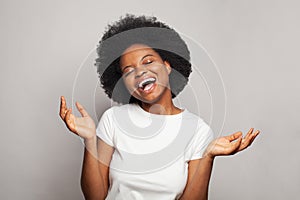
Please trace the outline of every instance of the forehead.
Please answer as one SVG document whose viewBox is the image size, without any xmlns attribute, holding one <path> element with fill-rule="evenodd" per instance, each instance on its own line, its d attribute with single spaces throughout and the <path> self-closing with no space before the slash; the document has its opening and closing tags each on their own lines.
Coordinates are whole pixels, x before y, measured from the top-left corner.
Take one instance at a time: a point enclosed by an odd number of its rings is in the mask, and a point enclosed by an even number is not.
<svg viewBox="0 0 300 200">
<path fill-rule="evenodd" d="M 127 58 L 133 59 L 131 58 L 142 56 L 146 54 L 151 54 L 157 56 L 159 56 L 159 54 L 154 50 L 150 47 L 146 45 L 142 44 L 134 44 L 125 49 L 123 53 L 122 52 L 121 60 L 127 60 Z"/>
</svg>

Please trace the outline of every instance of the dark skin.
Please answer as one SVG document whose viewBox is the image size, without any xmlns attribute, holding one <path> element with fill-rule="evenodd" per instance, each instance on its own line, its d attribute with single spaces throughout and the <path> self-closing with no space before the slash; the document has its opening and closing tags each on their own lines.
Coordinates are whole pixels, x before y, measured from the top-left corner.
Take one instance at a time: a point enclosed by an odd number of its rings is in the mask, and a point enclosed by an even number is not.
<svg viewBox="0 0 300 200">
<path fill-rule="evenodd" d="M 145 111 L 157 114 L 170 115 L 182 112 L 182 110 L 176 107 L 173 103 L 168 76 L 172 69 L 168 62 L 162 60 L 158 54 L 152 49 L 144 45 L 137 44 L 127 48 L 121 58 L 120 67 L 123 73 L 123 80 L 129 92 L 136 98 L 142 102 L 141 106 Z M 95 123 L 80 103 L 76 101 L 76 106 L 82 117 L 77 117 L 72 114 L 72 110 L 66 106 L 66 101 L 64 97 L 61 97 L 60 116 L 69 130 L 84 139 L 85 145 L 85 149 L 81 180 L 81 187 L 86 199 L 105 199 L 108 191 L 109 185 L 108 177 L 109 173 L 109 165 L 114 148 L 105 143 L 96 136 L 96 132 Z M 217 138 L 210 143 L 206 149 L 201 159 L 191 160 L 188 164 L 188 178 L 186 186 L 180 200 L 204 200 L 208 199 L 208 188 L 212 169 L 215 157 L 233 155 L 244 150 L 250 146 L 261 131 L 255 131 L 251 127 L 247 134 L 243 137 L 242 131 L 237 132 L 230 135 Z M 151 77 L 156 79 L 156 83 L 146 92 L 138 90 L 137 86 L 144 78 Z M 103 191 L 98 189 L 103 187 Z"/>
</svg>

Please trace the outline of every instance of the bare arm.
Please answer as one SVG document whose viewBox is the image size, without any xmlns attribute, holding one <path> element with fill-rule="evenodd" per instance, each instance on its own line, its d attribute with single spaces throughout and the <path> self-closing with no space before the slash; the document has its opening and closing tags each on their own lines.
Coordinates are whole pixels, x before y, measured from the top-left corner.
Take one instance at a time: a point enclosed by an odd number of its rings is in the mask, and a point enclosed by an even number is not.
<svg viewBox="0 0 300 200">
<path fill-rule="evenodd" d="M 181 196 L 180 200 L 204 200 L 208 199 L 208 190 L 211 173 L 213 165 L 214 158 L 211 158 L 207 156 L 206 157 L 199 159 L 189 161 L 188 174 L 188 181 L 182 196 Z"/>
<path fill-rule="evenodd" d="M 85 110 L 82 105 L 77 102 L 76 104 L 77 108 L 81 114 L 81 117 L 77 117 L 72 114 L 72 110 L 67 108 L 65 98 L 61 96 L 60 116 L 65 123 L 68 129 L 72 132 L 84 139 L 85 148 L 82 168 L 81 183 L 82 192 L 87 200 L 101 199 L 105 199 L 107 194 L 109 185 L 108 183 L 109 165 L 112 153 L 113 153 L 113 147 L 109 146 L 96 136 L 96 131 L 94 122 Z"/>
<path fill-rule="evenodd" d="M 83 162 L 81 180 L 81 188 L 86 200 L 100 200 L 104 199 L 107 195 L 109 184 L 108 173 L 109 175 L 109 163 L 103 163 L 99 158 L 98 153 L 100 153 L 100 150 L 97 151 L 97 143 L 102 146 L 107 145 L 95 136 L 95 138 L 89 140 L 85 140 L 85 146 Z M 99 148 L 103 150 L 103 147 Z M 110 155 L 105 155 L 108 156 Z"/>
<path fill-rule="evenodd" d="M 208 200 L 208 193 L 209 183 L 213 166 L 214 159 L 216 156 L 227 155 L 232 155 L 236 153 L 245 149 L 251 145 L 255 138 L 259 134 L 259 130 L 254 133 L 252 127 L 244 138 L 242 136 L 242 132 L 237 132 L 228 136 L 221 137 L 214 140 L 210 143 L 204 153 L 203 158 L 195 160 L 190 160 L 189 165 L 188 180 L 184 191 L 180 199 L 181 200 Z"/>
</svg>

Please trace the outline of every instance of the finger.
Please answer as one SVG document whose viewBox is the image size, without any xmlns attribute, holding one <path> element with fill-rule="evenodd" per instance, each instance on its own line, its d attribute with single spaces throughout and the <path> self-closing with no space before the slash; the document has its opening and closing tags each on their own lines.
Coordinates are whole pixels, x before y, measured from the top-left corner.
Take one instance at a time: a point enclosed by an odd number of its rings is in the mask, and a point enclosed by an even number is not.
<svg viewBox="0 0 300 200">
<path fill-rule="evenodd" d="M 65 114 L 65 118 L 64 119 L 67 124 L 68 125 L 71 119 L 70 118 L 71 113 L 71 109 L 68 109 Z"/>
<path fill-rule="evenodd" d="M 239 138 L 241 135 L 242 137 L 242 132 L 240 131 L 238 132 L 237 132 L 228 136 L 226 136 L 224 137 L 230 141 L 230 142 L 235 140 Z"/>
<path fill-rule="evenodd" d="M 259 135 L 260 131 L 258 129 L 254 134 L 255 136 Z"/>
<path fill-rule="evenodd" d="M 74 122 L 71 118 L 72 109 L 69 109 L 66 113 L 65 121 L 69 130 L 75 133 L 77 132 L 76 129 Z"/>
<path fill-rule="evenodd" d="M 246 134 L 248 135 L 242 140 L 242 144 L 240 145 L 239 150 L 240 151 L 248 147 L 249 145 L 250 147 L 251 141 L 253 139 L 254 135 L 252 134 L 248 134 L 250 135 Z"/>
<path fill-rule="evenodd" d="M 225 148 L 227 150 L 224 150 L 225 155 L 230 155 L 231 153 L 231 155 L 235 154 L 238 150 L 240 145 L 241 145 L 242 137 L 239 137 L 238 140 L 231 142 L 230 145 Z"/>
<path fill-rule="evenodd" d="M 64 97 L 65 96 L 61 96 L 61 106 L 62 108 L 66 108 L 66 101 Z"/>
<path fill-rule="evenodd" d="M 60 115 L 62 119 L 64 119 L 67 111 L 66 102 L 63 96 L 61 96 L 61 100 L 60 111 Z"/>
<path fill-rule="evenodd" d="M 244 138 L 248 138 L 250 135 L 251 137 L 251 135 L 253 132 L 254 128 L 250 128 L 250 129 Z"/>
<path fill-rule="evenodd" d="M 252 134 L 255 135 L 251 138 L 249 146 L 250 146 L 258 135 L 259 135 L 260 131 L 258 130 L 254 133 Z"/>
<path fill-rule="evenodd" d="M 232 147 L 231 148 L 231 152 L 232 150 L 233 154 L 237 152 L 241 144 L 242 140 L 242 137 L 243 136 L 239 137 L 237 141 L 233 143 Z"/>
<path fill-rule="evenodd" d="M 247 138 L 246 138 L 244 142 L 242 142 L 242 144 L 239 149 L 239 151 L 243 150 L 244 149 L 249 147 L 249 145 L 250 147 L 255 138 L 259 133 L 258 129 L 257 131 L 253 133 Z"/>
<path fill-rule="evenodd" d="M 88 114 L 82 105 L 78 102 L 76 102 L 76 106 L 80 113 L 81 113 L 82 117 L 86 117 L 89 116 Z"/>
<path fill-rule="evenodd" d="M 244 138 L 243 137 L 242 144 L 248 144 L 250 140 L 251 140 L 254 135 L 252 134 L 254 129 L 255 128 L 250 128 L 250 129 Z"/>
</svg>

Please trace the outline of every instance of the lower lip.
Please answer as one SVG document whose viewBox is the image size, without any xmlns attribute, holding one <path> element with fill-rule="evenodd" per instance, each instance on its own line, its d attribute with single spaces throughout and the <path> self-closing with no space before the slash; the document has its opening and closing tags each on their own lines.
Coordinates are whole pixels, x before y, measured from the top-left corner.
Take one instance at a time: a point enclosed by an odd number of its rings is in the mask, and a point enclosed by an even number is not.
<svg viewBox="0 0 300 200">
<path fill-rule="evenodd" d="M 140 93 L 147 94 L 151 93 L 155 88 L 156 87 L 156 83 L 153 83 L 153 84 L 150 89 L 146 90 L 144 90 L 140 88 L 138 88 L 138 90 Z"/>
</svg>

